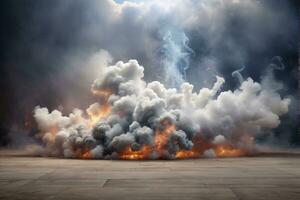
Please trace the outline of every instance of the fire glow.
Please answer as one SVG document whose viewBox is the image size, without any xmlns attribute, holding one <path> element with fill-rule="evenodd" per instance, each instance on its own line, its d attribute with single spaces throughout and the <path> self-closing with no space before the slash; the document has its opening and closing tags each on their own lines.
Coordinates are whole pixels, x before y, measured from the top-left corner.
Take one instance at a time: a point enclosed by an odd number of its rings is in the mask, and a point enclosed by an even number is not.
<svg viewBox="0 0 300 200">
<path fill-rule="evenodd" d="M 132 147 L 127 147 L 126 150 L 120 153 L 119 156 L 121 159 L 130 160 L 143 160 L 151 158 L 151 154 L 158 154 L 157 158 L 164 159 L 163 154 L 164 156 L 165 147 L 167 144 L 170 136 L 176 129 L 176 125 L 172 124 L 167 120 L 165 120 L 160 123 L 164 125 L 164 129 L 156 131 L 155 136 L 155 147 L 148 146 L 144 146 L 140 149 L 135 151 L 130 148 Z M 214 146 L 214 150 L 216 157 L 224 158 L 225 157 L 238 157 L 245 156 L 246 152 L 238 148 L 234 148 L 233 146 L 229 145 L 215 145 L 206 143 L 209 146 Z M 190 150 L 180 150 L 176 151 L 174 159 L 200 158 L 204 152 L 199 151 L 199 148 L 195 147 Z"/>
</svg>

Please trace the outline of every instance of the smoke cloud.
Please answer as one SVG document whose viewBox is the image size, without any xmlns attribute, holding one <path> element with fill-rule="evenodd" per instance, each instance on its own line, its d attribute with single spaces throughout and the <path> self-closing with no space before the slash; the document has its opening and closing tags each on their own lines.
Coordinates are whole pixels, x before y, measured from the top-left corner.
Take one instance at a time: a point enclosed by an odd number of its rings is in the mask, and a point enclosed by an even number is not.
<svg viewBox="0 0 300 200">
<path fill-rule="evenodd" d="M 144 68 L 134 59 L 127 62 L 118 61 L 115 65 L 106 67 L 94 82 L 91 88 L 92 93 L 98 97 L 98 102 L 91 105 L 84 111 L 76 109 L 67 116 L 63 116 L 61 112 L 57 110 L 50 111 L 46 108 L 36 107 L 34 114 L 39 130 L 39 135 L 44 145 L 43 155 L 54 156 L 61 156 L 71 158 L 100 158 L 139 159 L 167 159 L 197 157 L 215 157 L 247 155 L 255 150 L 255 138 L 265 129 L 273 129 L 279 126 L 281 116 L 288 112 L 290 98 L 281 98 L 277 92 L 277 88 L 270 88 L 249 78 L 242 82 L 239 88 L 233 91 L 221 91 L 222 86 L 225 82 L 224 78 L 217 76 L 213 88 L 203 88 L 198 91 L 194 91 L 193 85 L 187 82 L 182 83 L 179 89 L 166 87 L 158 81 L 148 82 L 144 80 Z"/>
</svg>

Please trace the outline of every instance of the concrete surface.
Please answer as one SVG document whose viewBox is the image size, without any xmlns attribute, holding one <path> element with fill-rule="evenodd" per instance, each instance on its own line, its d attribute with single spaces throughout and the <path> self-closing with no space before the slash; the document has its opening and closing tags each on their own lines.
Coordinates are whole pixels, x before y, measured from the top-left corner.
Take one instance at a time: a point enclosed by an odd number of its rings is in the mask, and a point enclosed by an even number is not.
<svg viewBox="0 0 300 200">
<path fill-rule="evenodd" d="M 137 200 L 152 199 L 166 199 L 189 200 L 196 199 L 225 200 L 229 199 L 240 200 L 263 200 L 267 199 L 276 200 L 282 199 L 287 200 L 300 199 L 300 154 L 268 154 L 258 157 L 215 159 L 203 159 L 171 161 L 122 161 L 100 160 L 77 160 L 33 157 L 22 156 L 18 153 L 7 151 L 0 151 L 0 199 L 68 199 L 72 200 L 95 199 Z"/>
</svg>

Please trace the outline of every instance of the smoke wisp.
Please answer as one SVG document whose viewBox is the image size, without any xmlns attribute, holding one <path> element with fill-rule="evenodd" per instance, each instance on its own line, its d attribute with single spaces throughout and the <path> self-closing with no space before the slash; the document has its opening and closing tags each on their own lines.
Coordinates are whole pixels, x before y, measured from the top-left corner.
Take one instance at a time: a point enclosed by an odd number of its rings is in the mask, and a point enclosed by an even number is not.
<svg viewBox="0 0 300 200">
<path fill-rule="evenodd" d="M 169 87 L 173 87 L 178 88 L 186 79 L 186 72 L 189 67 L 190 61 L 190 57 L 194 52 L 188 45 L 189 39 L 186 35 L 184 31 L 180 30 L 174 30 L 172 31 L 168 30 L 163 37 L 163 45 L 161 49 L 161 54 L 162 59 L 161 63 L 165 71 L 165 82 Z"/>
</svg>

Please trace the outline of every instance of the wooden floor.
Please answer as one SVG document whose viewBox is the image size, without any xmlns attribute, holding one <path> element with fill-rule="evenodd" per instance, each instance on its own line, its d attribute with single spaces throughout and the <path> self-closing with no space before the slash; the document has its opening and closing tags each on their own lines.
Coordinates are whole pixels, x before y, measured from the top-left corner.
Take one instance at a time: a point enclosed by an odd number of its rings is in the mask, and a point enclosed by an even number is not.
<svg viewBox="0 0 300 200">
<path fill-rule="evenodd" d="M 267 154 L 263 156 L 243 158 L 217 159 L 205 159 L 170 161 L 122 161 L 100 160 L 78 160 L 30 157 L 18 156 L 18 154 L 7 151 L 0 151 L 0 199 L 68 199 L 72 200 L 95 199 L 99 200 L 106 199 L 126 200 L 161 199 L 170 199 L 187 200 L 198 199 L 225 200 L 229 199 L 244 200 L 260 200 L 264 199 L 279 200 L 287 200 L 300 199 L 300 154 Z"/>
</svg>

